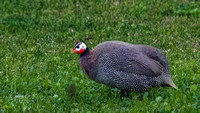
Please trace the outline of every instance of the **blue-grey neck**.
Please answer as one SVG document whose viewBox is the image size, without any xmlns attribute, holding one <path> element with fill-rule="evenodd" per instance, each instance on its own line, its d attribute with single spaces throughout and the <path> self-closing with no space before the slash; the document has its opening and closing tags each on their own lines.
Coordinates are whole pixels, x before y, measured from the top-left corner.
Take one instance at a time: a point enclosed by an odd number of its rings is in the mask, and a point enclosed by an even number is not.
<svg viewBox="0 0 200 113">
<path fill-rule="evenodd" d="M 88 54 L 89 54 L 90 51 L 88 47 L 87 47 L 85 51 L 81 54 L 80 53 L 80 57 L 84 56 Z"/>
</svg>

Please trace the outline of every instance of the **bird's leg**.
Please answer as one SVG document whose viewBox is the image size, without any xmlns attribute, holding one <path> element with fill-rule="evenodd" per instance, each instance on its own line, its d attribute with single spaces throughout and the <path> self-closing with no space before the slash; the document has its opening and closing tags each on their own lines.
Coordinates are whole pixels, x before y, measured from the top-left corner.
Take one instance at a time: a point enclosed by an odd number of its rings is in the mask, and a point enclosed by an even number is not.
<svg viewBox="0 0 200 113">
<path fill-rule="evenodd" d="M 123 97 L 125 93 L 125 91 L 123 90 L 121 90 L 121 93 L 120 97 Z"/>
<path fill-rule="evenodd" d="M 129 97 L 129 91 L 121 90 L 121 94 L 120 97 L 121 97 L 125 96 L 125 92 L 127 94 L 126 97 Z"/>
<path fill-rule="evenodd" d="M 126 91 L 127 95 L 128 98 L 129 96 L 129 91 Z"/>
</svg>

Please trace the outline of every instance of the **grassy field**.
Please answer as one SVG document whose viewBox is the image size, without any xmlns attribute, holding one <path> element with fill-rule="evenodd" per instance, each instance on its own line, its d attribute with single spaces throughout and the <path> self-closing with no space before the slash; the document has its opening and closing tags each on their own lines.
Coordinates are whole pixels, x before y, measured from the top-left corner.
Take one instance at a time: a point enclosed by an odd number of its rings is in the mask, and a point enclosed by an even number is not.
<svg viewBox="0 0 200 113">
<path fill-rule="evenodd" d="M 103 112 L 165 112 L 182 113 L 186 112 L 195 113 L 200 113 L 200 1 L 196 0 L 173 0 L 169 1 L 165 0 L 107 0 L 103 1 L 97 0 L 94 1 L 72 0 L 2 0 L 0 2 L 0 112 L 4 113 L 11 112 L 61 112 Z M 112 89 L 104 85 L 99 84 L 89 79 L 82 71 L 78 64 L 79 56 L 70 52 L 77 40 L 84 40 L 90 48 L 94 48 L 99 43 L 110 40 L 119 40 L 135 44 L 145 44 L 154 46 L 162 50 L 170 61 L 171 73 L 174 83 L 179 87 L 178 91 L 168 87 L 162 88 L 156 88 L 144 93 L 138 93 L 132 92 L 129 98 L 125 97 L 121 98 L 119 89 Z"/>
</svg>

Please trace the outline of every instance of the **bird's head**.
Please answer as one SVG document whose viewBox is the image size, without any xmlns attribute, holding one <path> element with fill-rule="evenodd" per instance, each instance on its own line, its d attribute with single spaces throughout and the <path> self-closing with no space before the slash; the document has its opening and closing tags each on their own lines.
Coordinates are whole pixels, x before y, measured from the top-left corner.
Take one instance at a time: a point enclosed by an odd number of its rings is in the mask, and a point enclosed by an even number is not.
<svg viewBox="0 0 200 113">
<path fill-rule="evenodd" d="M 75 45 L 75 46 L 72 51 L 72 53 L 82 54 L 83 53 L 87 50 L 87 46 L 86 45 L 84 42 L 80 42 L 78 41 Z"/>
</svg>

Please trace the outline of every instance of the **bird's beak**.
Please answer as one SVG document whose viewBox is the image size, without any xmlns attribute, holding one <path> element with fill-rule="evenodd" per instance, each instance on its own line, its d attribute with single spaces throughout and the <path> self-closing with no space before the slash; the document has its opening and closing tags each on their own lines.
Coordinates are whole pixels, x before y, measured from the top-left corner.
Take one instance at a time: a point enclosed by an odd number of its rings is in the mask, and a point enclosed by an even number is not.
<svg viewBox="0 0 200 113">
<path fill-rule="evenodd" d="M 71 51 L 71 53 L 76 53 L 77 51 L 74 47 Z"/>
</svg>

